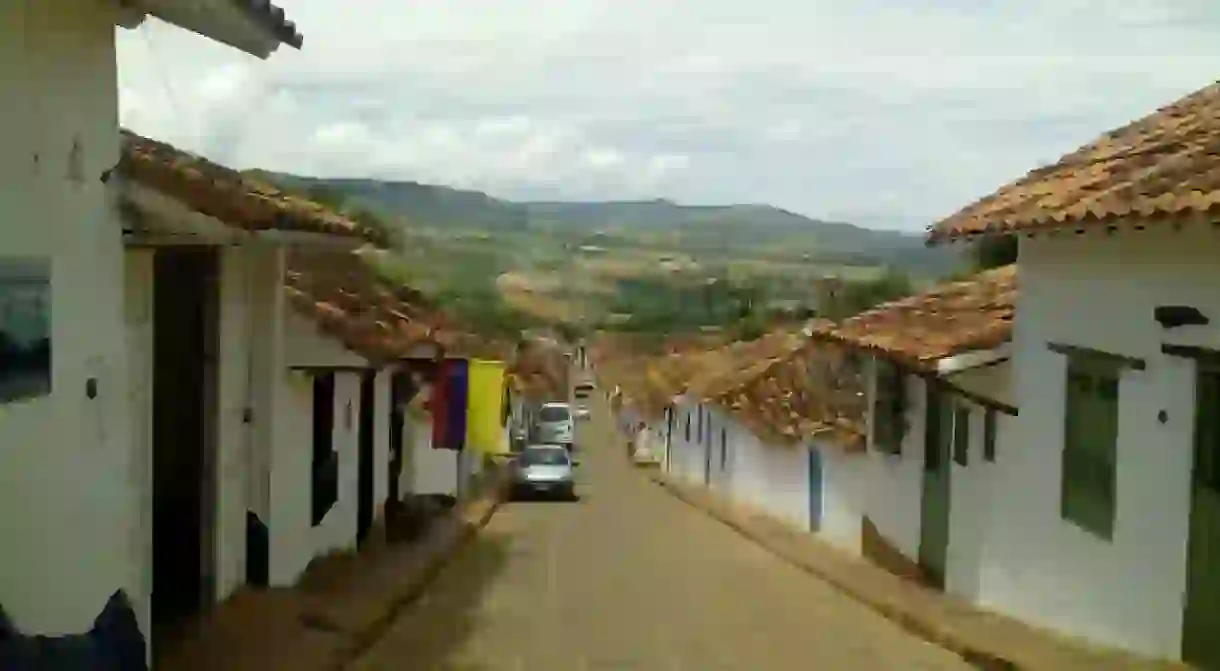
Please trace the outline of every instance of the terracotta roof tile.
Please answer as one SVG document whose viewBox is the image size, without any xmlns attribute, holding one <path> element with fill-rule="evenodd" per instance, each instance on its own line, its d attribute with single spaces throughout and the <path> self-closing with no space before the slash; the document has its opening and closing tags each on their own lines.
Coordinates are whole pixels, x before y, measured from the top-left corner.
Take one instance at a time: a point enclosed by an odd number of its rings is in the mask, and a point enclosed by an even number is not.
<svg viewBox="0 0 1220 671">
<path fill-rule="evenodd" d="M 753 341 L 735 342 L 712 348 L 690 348 L 660 356 L 640 356 L 604 348 L 594 351 L 598 373 L 603 385 L 617 385 L 623 390 L 624 402 L 647 417 L 659 419 L 676 394 L 687 394 L 722 407 L 756 435 L 774 444 L 799 444 L 818 435 L 846 452 L 863 449 L 863 404 L 860 377 L 835 347 L 814 343 L 800 334 L 780 329 Z"/>
<path fill-rule="evenodd" d="M 760 366 L 754 366 L 733 386 L 723 389 L 710 400 L 724 408 L 757 436 L 773 444 L 798 445 L 814 438 L 847 452 L 859 452 L 865 449 L 865 409 L 863 380 L 858 369 L 836 347 L 807 340 L 803 345 L 780 357 L 768 359 Z"/>
<path fill-rule="evenodd" d="M 358 252 L 310 251 L 296 249 L 289 252 L 285 291 L 292 307 L 305 316 L 315 321 L 324 332 L 337 339 L 350 349 L 373 361 L 393 360 L 406 355 L 416 344 L 438 341 L 437 315 L 423 295 L 409 288 L 393 287 L 381 280 Z"/>
<path fill-rule="evenodd" d="M 1074 228 L 1115 224 L 1122 220 L 1165 220 L 1187 215 L 1220 213 L 1220 82 L 1187 96 L 1135 122 L 1109 132 L 1051 165 L 1036 170 L 932 226 L 929 242 L 977 235 L 1069 227 Z"/>
<path fill-rule="evenodd" d="M 1011 339 L 1017 289 L 1017 268 L 1015 264 L 983 272 L 966 280 L 943 284 L 923 293 L 879 306 L 835 325 L 823 325 L 813 330 L 813 337 L 822 340 L 837 341 L 855 348 L 871 350 L 916 368 L 927 369 L 935 366 L 936 360 L 966 351 L 996 347 Z"/>
<path fill-rule="evenodd" d="M 313 201 L 288 193 L 268 184 L 249 178 L 234 170 L 180 150 L 168 144 L 121 130 L 121 156 L 118 172 L 125 177 L 183 203 L 187 207 L 234 227 L 246 230 L 276 230 L 314 233 L 360 239 L 379 244 L 386 242 L 379 234 Z"/>
<path fill-rule="evenodd" d="M 512 356 L 512 362 L 509 367 L 510 382 L 516 390 L 530 400 L 540 402 L 559 400 L 567 398 L 566 375 L 568 363 L 560 348 L 535 341 L 528 341 L 518 348 Z"/>
</svg>

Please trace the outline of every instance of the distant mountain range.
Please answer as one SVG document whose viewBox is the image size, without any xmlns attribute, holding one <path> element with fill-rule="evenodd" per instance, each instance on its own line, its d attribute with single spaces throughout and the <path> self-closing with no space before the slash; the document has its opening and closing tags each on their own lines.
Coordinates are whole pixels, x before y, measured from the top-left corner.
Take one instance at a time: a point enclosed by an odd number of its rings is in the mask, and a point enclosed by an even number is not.
<svg viewBox="0 0 1220 671">
<path fill-rule="evenodd" d="M 820 262 L 888 265 L 921 278 L 933 278 L 957 271 L 963 265 L 960 250 L 925 247 L 922 235 L 890 230 L 871 229 L 848 223 L 818 220 L 764 204 L 714 206 L 682 205 L 666 200 L 590 202 L 517 202 L 496 198 L 482 192 L 404 181 L 340 178 L 317 178 L 254 170 L 257 176 L 292 190 L 308 191 L 320 188 L 341 193 L 348 200 L 385 216 L 404 219 L 407 225 L 490 232 L 535 230 L 570 236 L 680 236 L 682 249 L 732 249 L 738 245 L 774 247 L 779 252 L 790 251 L 795 259 L 815 260 Z"/>
</svg>

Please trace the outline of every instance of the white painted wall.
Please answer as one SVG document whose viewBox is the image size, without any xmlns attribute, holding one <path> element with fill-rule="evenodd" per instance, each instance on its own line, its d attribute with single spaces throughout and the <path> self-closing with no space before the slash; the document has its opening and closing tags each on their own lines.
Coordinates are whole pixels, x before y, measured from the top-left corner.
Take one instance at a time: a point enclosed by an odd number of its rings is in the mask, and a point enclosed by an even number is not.
<svg viewBox="0 0 1220 671">
<path fill-rule="evenodd" d="M 0 603 L 22 629 L 53 634 L 87 630 L 111 593 L 123 587 L 139 604 L 147 589 L 140 507 L 144 500 L 140 484 L 148 475 L 134 454 L 127 351 L 129 333 L 124 324 L 124 270 L 122 244 L 117 218 L 107 207 L 101 175 L 118 161 L 116 62 L 114 44 L 115 3 L 47 0 L 0 3 L 0 59 L 7 75 L 2 83 L 5 123 L 0 125 L 0 216 L 0 256 L 52 258 L 52 393 L 43 398 L 0 406 L 0 524 L 5 536 L 4 570 L 0 572 Z M 84 390 L 88 378 L 97 379 L 98 398 L 87 400 Z"/>
<path fill-rule="evenodd" d="M 267 246 L 251 248 L 251 295 L 252 313 L 260 316 L 252 324 L 250 385 L 253 422 L 248 428 L 248 481 L 247 505 L 265 524 L 269 524 L 271 509 L 271 472 L 275 427 L 278 414 L 276 410 L 287 388 L 282 382 L 285 364 L 283 342 L 288 307 L 283 288 L 285 265 L 285 250 Z"/>
<path fill-rule="evenodd" d="M 686 482 L 700 484 L 704 483 L 705 461 L 704 449 L 697 439 L 697 415 L 700 405 L 685 401 L 675 405 L 675 424 L 670 457 L 670 474 Z M 688 416 L 690 423 L 690 440 L 686 440 L 685 423 Z"/>
<path fill-rule="evenodd" d="M 1165 226 L 1101 237 L 1091 235 L 1021 240 L 1021 288 L 1015 344 L 1015 371 L 1020 414 L 1000 451 L 987 564 L 981 575 L 981 597 L 986 605 L 1064 631 L 1151 654 L 1176 657 L 1180 650 L 1192 455 L 1193 363 L 1160 354 L 1161 342 L 1220 347 L 1220 290 L 1220 238 L 1207 227 L 1188 225 L 1178 233 Z M 1048 341 L 1082 345 L 1146 359 L 1147 370 L 1125 372 L 1120 387 L 1116 523 L 1112 542 L 1100 540 L 1059 518 L 1065 358 L 1046 349 Z M 1213 318 L 1211 327 L 1186 327 L 1165 333 L 1152 318 L 1155 305 L 1191 304 Z M 1156 418 L 1161 409 L 1169 416 L 1163 425 Z"/>
<path fill-rule="evenodd" d="M 984 427 L 986 408 L 954 396 L 954 403 L 970 408 L 969 441 L 967 466 L 963 467 L 951 458 L 951 490 L 950 533 L 945 581 L 946 591 L 972 601 L 979 597 L 980 578 L 988 541 L 990 508 L 993 503 L 992 493 L 996 467 L 984 459 Z M 1013 417 L 996 411 L 996 441 L 997 453 L 1002 442 L 1007 440 Z"/>
<path fill-rule="evenodd" d="M 925 384 L 917 378 L 906 375 L 907 391 L 907 426 L 900 455 L 882 454 L 873 445 L 873 407 L 870 399 L 874 398 L 876 379 L 871 366 L 868 377 L 869 419 L 868 423 L 869 443 L 864 512 L 876 526 L 880 534 L 911 560 L 917 560 L 920 536 L 922 487 L 924 417 L 926 402 Z"/>
<path fill-rule="evenodd" d="M 126 325 L 129 369 L 129 405 L 132 427 L 132 469 L 128 484 L 136 494 L 138 502 L 136 522 L 130 526 L 129 555 L 133 561 L 133 568 L 138 574 L 140 589 L 131 596 L 143 632 L 151 631 L 151 622 L 153 498 L 153 429 L 152 412 L 153 362 L 152 357 L 154 338 L 153 315 L 154 311 L 153 290 L 154 283 L 153 254 L 152 249 L 130 250 L 124 252 L 124 313 Z"/>
<path fill-rule="evenodd" d="M 769 445 L 755 436 L 746 428 L 734 422 L 730 433 L 731 449 L 731 498 L 737 502 L 744 503 L 805 530 L 810 530 L 809 503 L 809 466 L 807 450 L 800 446 Z M 713 438 L 719 440 L 719 423 Z M 718 455 L 717 449 L 713 449 L 713 462 Z"/>
<path fill-rule="evenodd" d="M 255 313 L 250 308 L 252 282 L 256 278 L 251 264 L 259 259 L 253 251 L 239 246 L 222 249 L 220 256 L 218 381 L 217 482 L 214 540 L 215 598 L 221 601 L 245 582 L 246 554 L 246 519 L 249 469 L 248 448 L 249 429 L 243 416 L 250 403 L 250 381 L 252 321 Z"/>
<path fill-rule="evenodd" d="M 871 468 L 868 456 L 863 454 L 846 454 L 833 445 L 821 448 L 823 480 L 822 487 L 822 516 L 819 537 L 841 550 L 856 554 L 861 553 L 862 514 L 866 506 Z"/>
<path fill-rule="evenodd" d="M 413 424 L 413 445 L 409 447 L 414 461 L 412 477 L 403 491 L 419 494 L 442 494 L 457 495 L 458 477 L 458 453 L 453 450 L 432 448 L 432 429 L 431 422 L 408 418 L 408 422 Z"/>
<path fill-rule="evenodd" d="M 360 374 L 355 372 L 336 372 L 334 447 L 339 456 L 338 499 L 317 527 L 311 525 L 312 402 L 312 377 L 308 374 L 289 370 L 293 366 L 364 366 L 367 362 L 335 341 L 321 336 L 313 323 L 290 311 L 285 318 L 284 343 L 284 364 L 280 378 L 281 391 L 277 392 L 270 479 L 270 582 L 274 585 L 290 584 L 296 581 L 311 559 L 332 550 L 354 547 L 356 534 L 359 392 Z"/>
</svg>

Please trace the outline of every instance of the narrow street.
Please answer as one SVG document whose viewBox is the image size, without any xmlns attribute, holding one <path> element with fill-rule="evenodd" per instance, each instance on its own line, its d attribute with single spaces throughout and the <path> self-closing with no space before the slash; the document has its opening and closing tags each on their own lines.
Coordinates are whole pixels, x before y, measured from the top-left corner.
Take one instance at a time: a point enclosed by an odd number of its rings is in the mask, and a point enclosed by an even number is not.
<svg viewBox="0 0 1220 671">
<path fill-rule="evenodd" d="M 523 502 L 504 505 L 479 537 L 353 667 L 367 671 L 381 669 L 490 671 L 671 670 L 871 670 L 968 669 L 966 662 L 903 631 L 894 624 L 735 534 L 732 530 L 675 499 L 629 467 L 603 406 L 597 405 L 592 419 L 580 426 L 582 499 L 579 503 Z"/>
</svg>

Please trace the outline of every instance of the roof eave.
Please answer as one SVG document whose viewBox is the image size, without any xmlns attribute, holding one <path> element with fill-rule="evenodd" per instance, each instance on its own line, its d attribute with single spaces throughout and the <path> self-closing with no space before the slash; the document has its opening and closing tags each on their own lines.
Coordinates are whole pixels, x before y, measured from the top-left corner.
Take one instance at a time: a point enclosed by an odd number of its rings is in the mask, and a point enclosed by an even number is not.
<svg viewBox="0 0 1220 671">
<path fill-rule="evenodd" d="M 303 44 L 303 39 L 293 22 L 284 19 L 283 11 L 266 0 L 141 0 L 140 5 L 147 14 L 262 59 L 268 59 L 282 43 L 299 50 Z"/>
<path fill-rule="evenodd" d="M 137 245 L 182 244 L 183 239 L 194 239 L 199 244 L 231 244 L 245 240 L 256 240 L 281 246 L 299 246 L 322 247 L 337 250 L 355 250 L 367 244 L 363 239 L 346 235 L 335 235 L 319 232 L 266 229 L 245 229 L 228 224 L 208 215 L 194 210 L 175 198 L 119 175 L 107 183 L 110 196 L 122 212 L 128 213 L 123 226 L 125 240 Z"/>
</svg>

